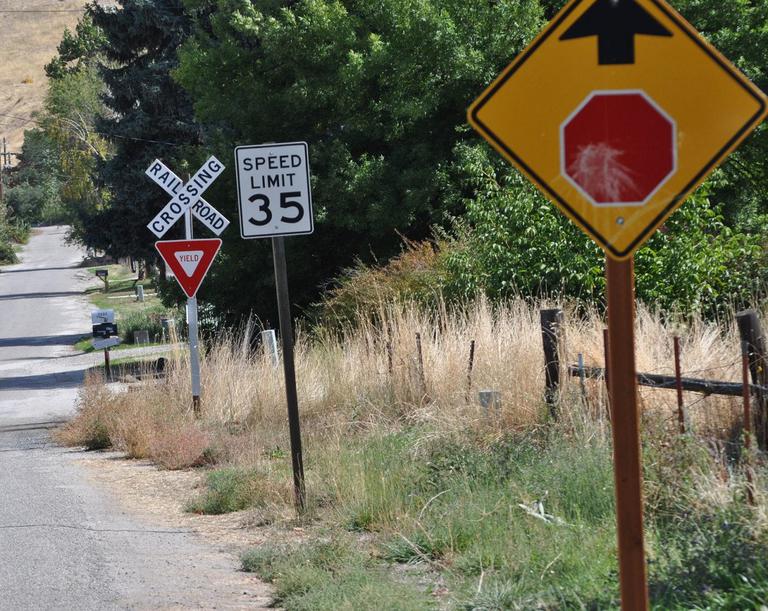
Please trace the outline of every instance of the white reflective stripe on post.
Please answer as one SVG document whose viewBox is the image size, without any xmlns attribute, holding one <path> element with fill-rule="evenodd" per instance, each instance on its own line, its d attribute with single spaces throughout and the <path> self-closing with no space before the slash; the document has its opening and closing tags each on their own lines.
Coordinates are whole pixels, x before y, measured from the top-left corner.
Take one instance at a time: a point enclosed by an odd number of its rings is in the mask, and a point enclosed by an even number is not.
<svg viewBox="0 0 768 611">
<path fill-rule="evenodd" d="M 216 235 L 220 235 L 229 225 L 229 220 L 201 196 L 191 204 L 192 214 Z M 157 159 L 146 169 L 145 174 L 174 198 L 184 186 L 183 181 L 169 168 L 161 160 Z"/>
<path fill-rule="evenodd" d="M 178 194 L 165 206 L 147 226 L 157 237 L 161 238 L 174 223 L 199 199 L 202 194 L 223 171 L 224 167 L 219 160 L 212 156 L 205 163 L 180 190 Z"/>
</svg>

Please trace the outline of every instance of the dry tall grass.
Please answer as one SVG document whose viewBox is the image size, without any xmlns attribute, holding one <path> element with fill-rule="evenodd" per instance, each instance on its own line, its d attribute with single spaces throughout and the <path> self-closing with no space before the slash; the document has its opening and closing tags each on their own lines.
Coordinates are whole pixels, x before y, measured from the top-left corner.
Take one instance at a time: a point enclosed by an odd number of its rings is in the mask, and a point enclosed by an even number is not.
<svg viewBox="0 0 768 611">
<path fill-rule="evenodd" d="M 538 308 L 520 300 L 496 307 L 481 299 L 465 310 L 428 312 L 411 305 L 382 305 L 377 323 L 368 322 L 336 332 L 309 333 L 299 330 L 296 343 L 296 365 L 302 426 L 310 455 L 314 448 L 332 449 L 335 441 L 366 430 L 392 430 L 406 424 L 425 424 L 429 430 L 450 435 L 473 429 L 489 434 L 535 426 L 543 421 L 547 412 L 543 403 L 544 363 Z M 113 444 L 134 456 L 153 456 L 169 467 L 200 462 L 206 442 L 216 446 L 212 451 L 220 461 L 251 465 L 272 448 L 288 448 L 282 367 L 275 368 L 269 354 L 253 348 L 254 324 L 210 339 L 202 359 L 202 419 L 195 423 L 190 412 L 190 378 L 187 354 L 180 350 L 170 357 L 165 380 L 111 400 L 113 415 L 104 420 Z M 736 381 L 740 379 L 739 340 L 732 319 L 716 324 L 696 319 L 683 329 L 665 322 L 661 317 L 641 307 L 637 317 L 637 359 L 639 371 L 673 373 L 672 335 L 682 336 L 682 367 L 684 375 Z M 691 426 L 702 435 L 727 439 L 739 429 L 741 404 L 737 398 L 708 397 L 686 392 Z M 579 314 L 566 307 L 565 340 L 566 362 L 575 363 L 580 352 L 588 365 L 603 366 L 603 321 L 597 313 Z M 603 380 L 588 380 L 582 395 L 577 378 L 568 379 L 560 408 L 562 420 L 605 428 L 605 392 Z M 643 388 L 640 394 L 646 420 L 671 430 L 677 425 L 675 392 Z M 477 403 L 477 390 L 495 389 L 502 393 L 502 406 L 498 414 L 487 414 Z M 98 402 L 104 403 L 103 392 L 87 385 L 83 395 L 83 424 Z M 470 341 L 477 343 L 470 385 L 468 374 Z M 178 461 L 171 455 L 190 445 L 197 449 Z M 423 368 L 418 357 L 416 335 L 421 337 Z M 181 434 L 189 443 L 172 443 Z M 62 436 L 71 443 L 78 435 Z"/>
</svg>

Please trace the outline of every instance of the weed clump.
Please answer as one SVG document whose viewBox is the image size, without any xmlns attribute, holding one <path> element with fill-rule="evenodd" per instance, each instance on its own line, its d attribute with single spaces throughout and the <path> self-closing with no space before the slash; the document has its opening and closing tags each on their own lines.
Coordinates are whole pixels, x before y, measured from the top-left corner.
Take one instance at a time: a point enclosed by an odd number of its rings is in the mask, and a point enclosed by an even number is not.
<svg viewBox="0 0 768 611">
<path fill-rule="evenodd" d="M 208 514 L 220 514 L 238 511 L 254 507 L 263 508 L 272 505 L 284 505 L 291 496 L 287 486 L 273 481 L 264 470 L 257 468 L 225 467 L 208 473 L 206 479 L 206 489 L 200 497 L 188 503 L 186 510 L 193 513 Z"/>
<path fill-rule="evenodd" d="M 99 450 L 108 448 L 112 446 L 111 432 L 115 424 L 115 403 L 121 402 L 121 397 L 115 395 L 94 375 L 88 375 L 79 395 L 75 417 L 54 432 L 53 437 L 59 443 L 66 446 L 82 446 L 87 450 Z"/>
<path fill-rule="evenodd" d="M 436 608 L 438 603 L 428 590 L 406 576 L 397 577 L 373 561 L 370 555 L 360 549 L 347 537 L 342 534 L 335 534 L 328 539 L 315 541 L 306 545 L 263 547 L 248 551 L 242 558 L 243 570 L 254 572 L 276 587 L 276 604 L 284 608 L 299 611 L 359 611 L 378 611 L 382 609 L 397 611 L 417 611 Z"/>
</svg>

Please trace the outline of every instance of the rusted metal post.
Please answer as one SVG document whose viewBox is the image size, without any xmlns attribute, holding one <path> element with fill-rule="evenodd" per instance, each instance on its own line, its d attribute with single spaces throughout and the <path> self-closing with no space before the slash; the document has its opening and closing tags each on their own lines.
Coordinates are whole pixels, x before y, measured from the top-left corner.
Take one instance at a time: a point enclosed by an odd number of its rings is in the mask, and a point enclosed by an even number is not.
<svg viewBox="0 0 768 611">
<path fill-rule="evenodd" d="M 646 611 L 648 607 L 648 596 L 644 547 L 643 518 L 642 475 L 634 343 L 634 260 L 618 261 L 606 257 L 610 395 L 613 418 L 612 423 L 619 565 L 619 574 L 622 611 Z"/>
<path fill-rule="evenodd" d="M 474 363 L 475 349 L 475 340 L 470 340 L 470 346 L 469 355 L 467 371 L 467 379 L 466 384 L 465 401 L 468 405 L 471 401 L 471 397 L 472 375 Z"/>
<path fill-rule="evenodd" d="M 557 419 L 557 407 L 560 397 L 560 374 L 561 370 L 560 359 L 560 337 L 563 324 L 563 312 L 559 309 L 548 309 L 540 311 L 540 319 L 544 354 L 545 372 L 545 400 L 549 407 L 550 417 Z"/>
<path fill-rule="evenodd" d="M 428 400 L 423 358 L 422 345 L 420 332 L 415 334 L 417 353 L 417 358 L 418 372 L 422 395 L 422 399 L 426 399 Z"/>
<path fill-rule="evenodd" d="M 754 492 L 754 480 L 751 465 L 751 448 L 752 426 L 751 401 L 750 374 L 750 362 L 749 345 L 747 341 L 742 341 L 742 376 L 744 420 L 743 424 L 744 434 L 744 442 L 745 468 L 747 483 L 747 499 L 749 504 L 753 506 L 756 504 Z"/>
<path fill-rule="evenodd" d="M 388 371 L 390 378 L 393 376 L 394 368 L 393 339 L 393 334 L 391 324 L 388 320 L 387 322 L 386 327 L 386 343 L 387 361 Z"/>
<path fill-rule="evenodd" d="M 678 411 L 678 422 L 680 434 L 685 434 L 686 430 L 685 425 L 683 398 L 683 391 L 681 371 L 680 346 L 680 339 L 677 335 L 673 337 L 675 368 L 675 373 L 677 397 Z"/>
</svg>

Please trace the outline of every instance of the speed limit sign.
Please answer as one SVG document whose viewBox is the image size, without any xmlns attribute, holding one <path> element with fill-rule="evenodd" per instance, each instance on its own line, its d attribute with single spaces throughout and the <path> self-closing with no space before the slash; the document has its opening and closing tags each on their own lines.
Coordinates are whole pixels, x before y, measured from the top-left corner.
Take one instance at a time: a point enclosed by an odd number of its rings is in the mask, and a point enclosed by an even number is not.
<svg viewBox="0 0 768 611">
<path fill-rule="evenodd" d="M 313 219 L 309 173 L 308 148 L 306 142 L 292 142 L 275 144 L 239 146 L 235 150 L 241 237 L 247 239 L 308 234 L 313 233 Z"/>
</svg>

